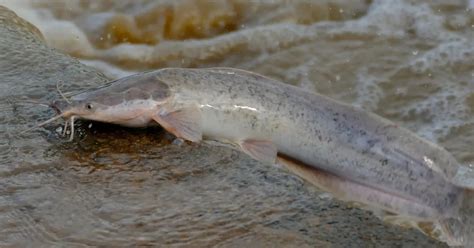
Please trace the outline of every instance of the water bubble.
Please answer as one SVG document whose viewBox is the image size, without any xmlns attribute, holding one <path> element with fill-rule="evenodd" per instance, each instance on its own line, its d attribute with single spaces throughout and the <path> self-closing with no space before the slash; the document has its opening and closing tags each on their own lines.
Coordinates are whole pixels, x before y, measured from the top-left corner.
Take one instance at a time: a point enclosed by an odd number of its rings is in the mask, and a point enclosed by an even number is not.
<svg viewBox="0 0 474 248">
<path fill-rule="evenodd" d="M 331 199 L 334 197 L 329 193 L 321 193 L 321 194 L 317 196 L 321 199 Z"/>
<path fill-rule="evenodd" d="M 341 76 L 340 75 L 336 75 L 335 79 L 337 80 L 335 81 L 340 81 L 341 80 Z"/>
<path fill-rule="evenodd" d="M 172 142 L 172 144 L 178 146 L 182 146 L 184 144 L 184 140 L 180 138 L 175 138 Z"/>
</svg>

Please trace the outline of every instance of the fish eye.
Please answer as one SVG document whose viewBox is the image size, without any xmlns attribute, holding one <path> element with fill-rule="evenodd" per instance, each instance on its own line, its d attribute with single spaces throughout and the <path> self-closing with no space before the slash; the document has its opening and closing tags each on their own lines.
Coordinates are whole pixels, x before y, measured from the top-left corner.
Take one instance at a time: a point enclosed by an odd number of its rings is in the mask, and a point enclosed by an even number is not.
<svg viewBox="0 0 474 248">
<path fill-rule="evenodd" d="M 92 110 L 93 108 L 93 107 L 92 103 L 88 103 L 84 106 L 89 110 Z"/>
</svg>

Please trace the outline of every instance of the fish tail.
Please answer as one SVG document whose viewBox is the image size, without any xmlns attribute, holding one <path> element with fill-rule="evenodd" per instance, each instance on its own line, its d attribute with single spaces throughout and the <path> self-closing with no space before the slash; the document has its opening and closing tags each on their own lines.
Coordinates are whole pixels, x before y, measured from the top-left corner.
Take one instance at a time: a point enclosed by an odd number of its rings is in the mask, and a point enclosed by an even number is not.
<svg viewBox="0 0 474 248">
<path fill-rule="evenodd" d="M 451 246 L 474 247 L 474 189 L 465 188 L 459 210 L 456 218 L 446 218 L 439 221 L 440 227 L 444 234 L 442 239 Z"/>
</svg>

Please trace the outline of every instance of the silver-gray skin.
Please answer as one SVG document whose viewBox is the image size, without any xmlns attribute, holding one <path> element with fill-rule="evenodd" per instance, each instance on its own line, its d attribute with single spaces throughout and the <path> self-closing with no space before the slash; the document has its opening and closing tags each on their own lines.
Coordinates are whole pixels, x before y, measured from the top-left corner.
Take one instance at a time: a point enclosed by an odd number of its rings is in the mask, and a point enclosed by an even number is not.
<svg viewBox="0 0 474 248">
<path fill-rule="evenodd" d="M 170 68 L 133 75 L 113 82 L 109 85 L 73 96 L 71 105 L 56 104 L 65 117 L 75 117 L 136 127 L 157 124 L 153 115 L 184 109 L 193 109 L 190 115 L 199 114 L 198 126 L 204 138 L 238 145 L 247 139 L 271 141 L 276 146 L 278 153 L 317 169 L 370 190 L 358 193 L 363 195 L 365 201 L 397 213 L 422 219 L 438 219 L 456 216 L 464 190 L 449 181 L 458 169 L 458 163 L 446 150 L 383 118 L 358 108 L 250 72 L 230 68 L 186 69 Z M 160 123 L 169 131 L 175 133 L 172 127 Z"/>
</svg>

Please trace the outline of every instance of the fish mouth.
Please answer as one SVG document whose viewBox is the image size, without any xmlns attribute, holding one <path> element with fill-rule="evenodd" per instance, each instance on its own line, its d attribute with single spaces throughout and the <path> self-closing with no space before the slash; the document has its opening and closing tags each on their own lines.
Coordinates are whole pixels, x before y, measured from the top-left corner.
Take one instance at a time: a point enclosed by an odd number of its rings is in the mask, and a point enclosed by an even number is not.
<svg viewBox="0 0 474 248">
<path fill-rule="evenodd" d="M 61 134 L 62 136 L 66 136 L 69 127 L 70 132 L 70 136 L 69 141 L 72 141 L 74 137 L 74 123 L 76 116 L 72 115 L 68 113 L 68 109 L 70 109 L 70 102 L 65 100 L 54 100 L 50 105 L 51 108 L 56 112 L 57 116 L 49 120 L 51 120 L 57 118 L 61 118 L 61 117 L 65 119 L 63 129 Z"/>
<path fill-rule="evenodd" d="M 50 106 L 57 114 L 61 114 L 65 112 L 65 111 L 69 106 L 70 105 L 67 101 L 63 100 L 54 100 L 50 105 Z"/>
</svg>

